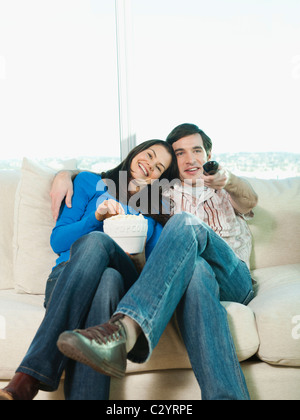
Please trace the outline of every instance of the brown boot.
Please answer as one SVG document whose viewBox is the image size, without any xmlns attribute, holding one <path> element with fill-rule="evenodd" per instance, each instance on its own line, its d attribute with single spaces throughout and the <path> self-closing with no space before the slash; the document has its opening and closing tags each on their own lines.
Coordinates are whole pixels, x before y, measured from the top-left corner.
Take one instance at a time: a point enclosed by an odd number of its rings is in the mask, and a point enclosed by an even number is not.
<svg viewBox="0 0 300 420">
<path fill-rule="evenodd" d="M 0 390 L 0 400 L 4 400 L 9 401 L 15 400 L 20 401 L 33 400 L 37 394 L 39 390 L 39 386 L 40 382 L 36 379 L 26 374 L 22 373 L 17 373 L 6 387 L 2 390 Z"/>
</svg>

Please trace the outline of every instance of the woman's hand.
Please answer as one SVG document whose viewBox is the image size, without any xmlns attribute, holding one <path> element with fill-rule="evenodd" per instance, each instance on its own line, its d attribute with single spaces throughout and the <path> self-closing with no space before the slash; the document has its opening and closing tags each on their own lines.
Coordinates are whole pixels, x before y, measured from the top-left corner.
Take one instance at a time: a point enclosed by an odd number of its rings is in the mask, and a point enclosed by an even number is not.
<svg viewBox="0 0 300 420">
<path fill-rule="evenodd" d="M 121 215 L 125 215 L 125 212 L 121 204 L 116 201 L 112 199 L 104 201 L 102 204 L 101 203 L 95 213 L 95 216 L 98 221 L 104 221 L 104 220 L 114 216 Z"/>
</svg>

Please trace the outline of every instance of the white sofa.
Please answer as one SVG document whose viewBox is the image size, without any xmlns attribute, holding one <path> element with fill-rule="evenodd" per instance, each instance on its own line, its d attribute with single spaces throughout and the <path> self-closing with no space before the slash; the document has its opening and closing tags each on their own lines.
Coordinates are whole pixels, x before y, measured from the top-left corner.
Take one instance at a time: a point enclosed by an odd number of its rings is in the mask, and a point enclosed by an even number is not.
<svg viewBox="0 0 300 420">
<path fill-rule="evenodd" d="M 254 244 L 252 259 L 253 278 L 257 281 L 255 298 L 248 307 L 233 303 L 224 302 L 239 359 L 243 368 L 252 400 L 300 400 L 300 177 L 281 181 L 249 179 L 259 196 L 259 204 L 255 211 L 255 218 L 250 223 Z M 24 158 L 22 170 L 0 171 L 0 388 L 4 387 L 11 378 L 22 359 L 44 315 L 43 303 L 45 283 L 55 260 L 49 244 L 49 238 L 53 225 L 50 206 L 49 191 L 54 172 Z M 112 380 L 111 400 L 195 400 L 201 398 L 201 393 L 190 366 L 186 351 L 173 321 L 164 334 L 149 363 L 142 365 L 129 364 L 127 376 L 122 380 Z M 63 399 L 63 383 L 56 393 L 39 393 L 37 399 Z"/>
</svg>

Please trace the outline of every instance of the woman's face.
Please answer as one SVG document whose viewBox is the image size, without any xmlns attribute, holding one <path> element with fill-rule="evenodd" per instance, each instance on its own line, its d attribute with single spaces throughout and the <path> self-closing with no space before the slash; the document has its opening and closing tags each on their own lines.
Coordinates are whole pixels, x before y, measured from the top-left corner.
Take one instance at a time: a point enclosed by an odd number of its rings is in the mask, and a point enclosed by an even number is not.
<svg viewBox="0 0 300 420">
<path fill-rule="evenodd" d="M 162 175 L 169 167 L 171 165 L 172 159 L 171 154 L 161 145 L 153 145 L 152 147 L 140 153 L 133 158 L 131 165 L 131 174 L 133 179 L 142 183 L 150 184 L 152 180 L 159 179 Z"/>
</svg>

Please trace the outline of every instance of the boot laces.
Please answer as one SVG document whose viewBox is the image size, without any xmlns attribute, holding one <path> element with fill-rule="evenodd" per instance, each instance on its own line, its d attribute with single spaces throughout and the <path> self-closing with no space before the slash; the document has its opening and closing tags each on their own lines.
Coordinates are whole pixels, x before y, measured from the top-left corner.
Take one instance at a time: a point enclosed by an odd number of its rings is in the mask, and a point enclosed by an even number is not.
<svg viewBox="0 0 300 420">
<path fill-rule="evenodd" d="M 84 330 L 77 330 L 75 331 L 92 341 L 95 340 L 99 344 L 106 344 L 109 342 L 119 341 L 121 337 L 122 338 L 126 338 L 126 334 L 123 326 L 120 320 L 124 315 L 117 315 L 111 319 L 108 323 L 103 324 L 93 327 L 88 328 Z"/>
</svg>

